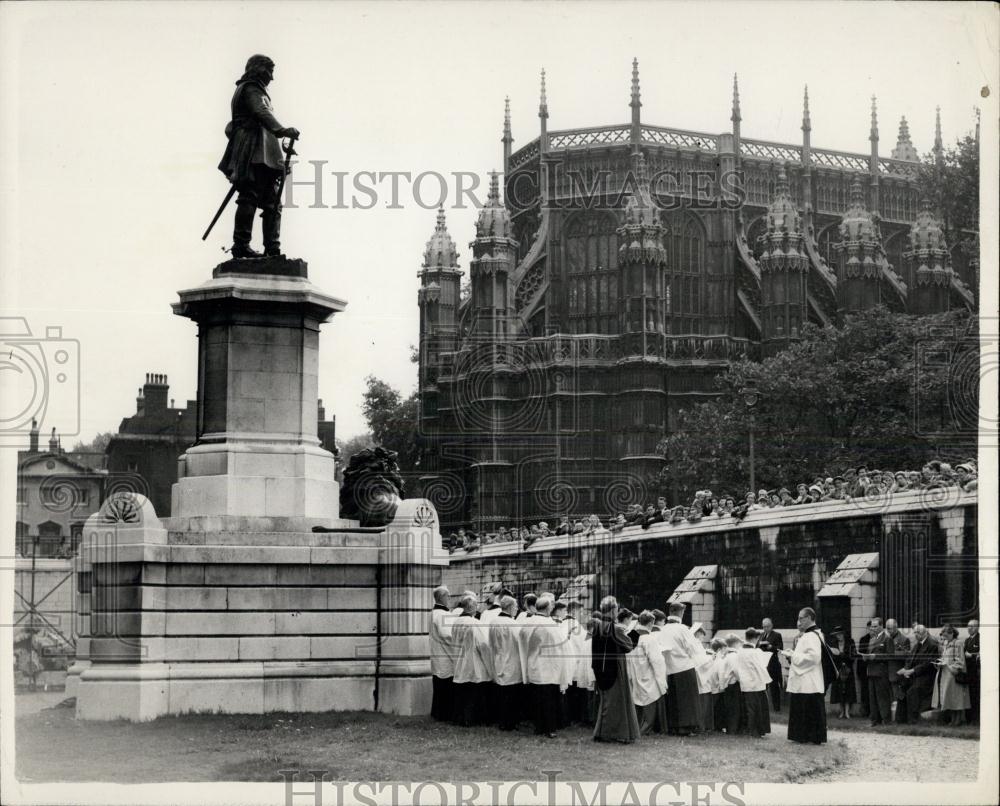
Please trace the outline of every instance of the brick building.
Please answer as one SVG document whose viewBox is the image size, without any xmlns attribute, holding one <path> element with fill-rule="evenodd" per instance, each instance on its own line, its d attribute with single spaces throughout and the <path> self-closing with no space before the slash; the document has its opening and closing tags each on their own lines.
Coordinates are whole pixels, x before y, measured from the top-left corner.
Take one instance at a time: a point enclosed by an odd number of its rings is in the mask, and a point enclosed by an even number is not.
<svg viewBox="0 0 1000 806">
<path fill-rule="evenodd" d="M 171 508 L 171 487 L 177 480 L 177 460 L 197 439 L 197 403 L 189 399 L 183 407 L 176 407 L 169 397 L 168 377 L 163 374 L 147 373 L 144 384 L 137 392 L 135 414 L 122 419 L 118 432 L 111 438 L 107 450 L 107 466 L 116 481 L 117 489 L 131 489 L 148 497 L 159 517 L 169 517 Z M 318 435 L 322 446 L 333 453 L 335 440 L 335 418 L 327 419 L 321 399 L 318 404 Z"/>
</svg>

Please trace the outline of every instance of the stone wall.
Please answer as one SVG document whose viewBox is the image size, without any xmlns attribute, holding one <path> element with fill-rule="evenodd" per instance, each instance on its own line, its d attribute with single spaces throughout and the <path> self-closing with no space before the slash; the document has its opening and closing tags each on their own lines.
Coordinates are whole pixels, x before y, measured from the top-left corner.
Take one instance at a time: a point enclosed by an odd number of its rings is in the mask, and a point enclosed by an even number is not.
<svg viewBox="0 0 1000 806">
<path fill-rule="evenodd" d="M 908 625 L 916 617 L 933 627 L 945 620 L 963 621 L 977 612 L 977 496 L 955 490 L 942 498 L 937 491 L 907 493 L 868 502 L 833 503 L 754 511 L 738 526 L 730 519 L 708 518 L 697 524 L 657 524 L 646 531 L 634 526 L 615 536 L 604 530 L 592 534 L 543 538 L 527 550 L 514 543 L 489 545 L 468 554 L 461 550 L 452 555 L 444 580 L 454 594 L 466 589 L 478 591 L 488 582 L 502 581 L 519 595 L 532 590 L 562 592 L 577 575 L 595 574 L 592 605 L 610 593 L 631 609 L 662 607 L 697 566 L 717 566 L 710 597 L 701 595 L 700 604 L 714 603 L 714 619 L 701 612 L 696 620 L 727 626 L 758 624 L 763 616 L 770 616 L 778 628 L 793 628 L 799 607 L 818 606 L 821 626 L 852 622 L 851 597 L 817 595 L 847 556 L 874 553 L 879 556 L 875 612 Z M 871 608 L 871 591 L 856 600 Z"/>
</svg>

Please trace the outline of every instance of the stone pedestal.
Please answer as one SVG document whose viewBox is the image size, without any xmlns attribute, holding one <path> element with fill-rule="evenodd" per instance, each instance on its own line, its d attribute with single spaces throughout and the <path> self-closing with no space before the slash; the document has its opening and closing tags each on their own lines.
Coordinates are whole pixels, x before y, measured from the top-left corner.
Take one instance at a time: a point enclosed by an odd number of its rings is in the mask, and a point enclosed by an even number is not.
<svg viewBox="0 0 1000 806">
<path fill-rule="evenodd" d="M 319 327 L 347 304 L 318 290 L 307 278 L 304 261 L 276 258 L 262 261 L 231 261 L 216 268 L 212 279 L 201 286 L 179 292 L 180 301 L 173 305 L 174 312 L 198 323 L 198 376 L 197 443 L 179 459 L 179 480 L 172 491 L 172 512 L 175 517 L 225 515 L 283 517 L 337 518 L 338 488 L 334 478 L 334 456 L 321 447 L 316 431 Z"/>
<path fill-rule="evenodd" d="M 79 719 L 143 721 L 163 715 L 197 712 L 258 713 L 281 711 L 374 710 L 402 714 L 429 713 L 431 686 L 427 639 L 433 591 L 448 560 L 441 547 L 437 513 L 424 499 L 402 501 L 388 526 L 362 529 L 357 521 L 339 518 L 333 456 L 318 446 L 316 423 L 319 325 L 346 304 L 319 292 L 306 278 L 304 262 L 280 261 L 233 261 L 218 267 L 209 283 L 181 293 L 174 310 L 199 325 L 198 443 L 182 457 L 180 477 L 173 490 L 173 517 L 161 521 L 144 497 L 125 493 L 114 495 L 85 526 L 78 567 L 82 651 L 71 673 Z"/>
</svg>

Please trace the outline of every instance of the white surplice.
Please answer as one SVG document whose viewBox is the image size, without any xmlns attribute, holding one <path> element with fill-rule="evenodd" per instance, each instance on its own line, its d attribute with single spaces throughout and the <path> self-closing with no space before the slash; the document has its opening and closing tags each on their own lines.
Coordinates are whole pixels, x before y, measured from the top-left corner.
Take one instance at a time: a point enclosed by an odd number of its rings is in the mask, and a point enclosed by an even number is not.
<svg viewBox="0 0 1000 806">
<path fill-rule="evenodd" d="M 636 647 L 626 655 L 628 674 L 633 701 L 636 705 L 645 706 L 655 702 L 667 692 L 667 679 L 666 664 L 660 642 L 654 633 L 639 631 L 639 637 Z"/>
<path fill-rule="evenodd" d="M 494 670 L 494 681 L 499 685 L 505 686 L 524 683 L 524 668 L 523 659 L 518 640 L 518 633 L 522 627 L 512 617 L 505 615 L 500 615 L 488 626 L 489 642 L 493 658 Z"/>
<path fill-rule="evenodd" d="M 431 671 L 433 676 L 441 678 L 451 678 L 454 673 L 454 659 L 455 651 L 452 635 L 452 627 L 454 618 L 448 609 L 441 607 L 435 607 L 432 611 L 432 617 L 429 632 L 429 647 Z"/>
<path fill-rule="evenodd" d="M 494 677 L 493 660 L 488 638 L 488 626 L 482 625 L 480 621 L 469 615 L 462 615 L 455 619 L 452 625 L 452 636 L 456 651 L 455 667 L 453 679 L 455 683 L 471 683 L 491 682 Z"/>
</svg>

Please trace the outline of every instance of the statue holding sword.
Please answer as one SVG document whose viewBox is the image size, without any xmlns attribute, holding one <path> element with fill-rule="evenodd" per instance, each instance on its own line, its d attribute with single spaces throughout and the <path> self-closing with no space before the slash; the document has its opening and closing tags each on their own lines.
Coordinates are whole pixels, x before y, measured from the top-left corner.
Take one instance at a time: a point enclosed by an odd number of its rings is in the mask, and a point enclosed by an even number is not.
<svg viewBox="0 0 1000 806">
<path fill-rule="evenodd" d="M 274 76 L 274 62 L 265 55 L 253 55 L 247 62 L 245 72 L 239 80 L 231 102 L 231 120 L 226 129 L 228 143 L 219 167 L 233 186 L 202 239 L 206 238 L 232 196 L 238 192 L 231 254 L 233 258 L 258 258 L 262 255 L 250 247 L 255 211 L 261 209 L 264 256 L 280 256 L 281 195 L 299 131 L 292 127 L 284 127 L 274 116 L 267 88 Z M 289 144 L 283 149 L 279 138 L 289 138 Z"/>
</svg>

